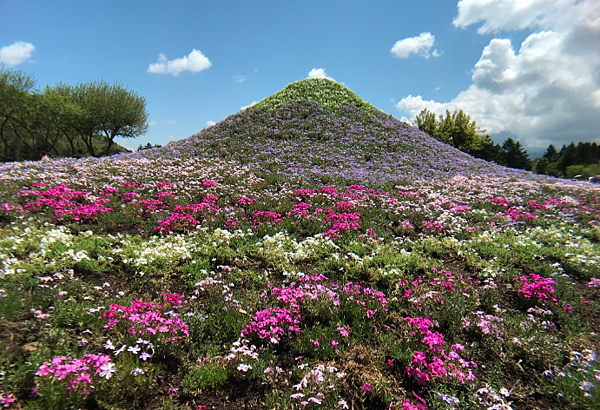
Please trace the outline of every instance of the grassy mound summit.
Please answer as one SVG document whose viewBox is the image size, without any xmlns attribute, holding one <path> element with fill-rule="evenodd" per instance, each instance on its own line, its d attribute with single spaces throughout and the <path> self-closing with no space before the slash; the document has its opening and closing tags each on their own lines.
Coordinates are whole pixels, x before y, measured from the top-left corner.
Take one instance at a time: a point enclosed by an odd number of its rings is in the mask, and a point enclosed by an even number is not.
<svg viewBox="0 0 600 410">
<path fill-rule="evenodd" d="M 280 91 L 264 99 L 255 105 L 256 108 L 263 108 L 272 110 L 280 107 L 285 104 L 303 101 L 313 101 L 317 103 L 327 110 L 342 115 L 341 107 L 350 106 L 358 108 L 368 113 L 381 111 L 370 104 L 364 101 L 354 93 L 346 87 L 332 80 L 321 78 L 301 80 L 290 84 Z"/>
<path fill-rule="evenodd" d="M 498 409 L 600 409 L 598 346 L 600 323 L 600 186 L 542 177 L 477 160 L 370 106 L 343 86 L 329 80 L 302 80 L 194 135 L 161 148 L 103 158 L 66 159 L 0 165 L 0 407 L 11 409 L 212 409 L 308 410 L 381 409 L 403 410 Z"/>
</svg>

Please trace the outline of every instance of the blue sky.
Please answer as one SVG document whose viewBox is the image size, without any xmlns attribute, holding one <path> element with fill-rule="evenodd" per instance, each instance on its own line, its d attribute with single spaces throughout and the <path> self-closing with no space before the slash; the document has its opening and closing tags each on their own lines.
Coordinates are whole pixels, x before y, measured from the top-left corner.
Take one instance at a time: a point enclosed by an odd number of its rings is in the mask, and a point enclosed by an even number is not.
<svg viewBox="0 0 600 410">
<path fill-rule="evenodd" d="M 81 1 L 0 0 L 0 61 L 8 68 L 15 68 L 35 76 L 39 87 L 60 82 L 74 84 L 97 80 L 116 81 L 146 98 L 151 126 L 147 135 L 123 143 L 132 149 L 145 142 L 165 144 L 171 140 L 185 138 L 296 81 L 312 75 L 333 78 L 385 112 L 410 121 L 423 107 L 438 112 L 463 108 L 500 143 L 509 135 L 519 140 L 533 153 L 542 152 L 547 145 L 600 139 L 600 6 L 593 0 L 524 0 L 324 1 L 285 2 L 281 1 Z"/>
</svg>

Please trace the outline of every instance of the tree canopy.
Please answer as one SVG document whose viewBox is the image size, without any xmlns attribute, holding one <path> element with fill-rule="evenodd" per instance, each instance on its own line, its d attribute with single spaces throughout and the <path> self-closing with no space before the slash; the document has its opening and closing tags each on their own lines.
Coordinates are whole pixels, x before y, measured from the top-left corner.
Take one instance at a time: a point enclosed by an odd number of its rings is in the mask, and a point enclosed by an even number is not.
<svg viewBox="0 0 600 410">
<path fill-rule="evenodd" d="M 446 115 L 441 114 L 438 119 L 434 113 L 425 108 L 421 112 L 415 119 L 414 124 L 422 131 L 443 142 L 447 143 L 460 150 L 467 152 L 476 151 L 482 149 L 485 143 L 490 141 L 490 137 L 484 134 L 486 130 L 480 129 L 475 121 L 461 109 L 452 113 L 447 109 Z"/>
<path fill-rule="evenodd" d="M 42 91 L 33 89 L 35 81 L 32 77 L 15 70 L 0 71 L 0 161 L 35 160 L 47 153 L 54 156 L 109 155 L 123 149 L 114 145 L 115 137 L 134 138 L 146 133 L 148 115 L 144 98 L 118 84 L 112 84 L 102 81 L 78 84 L 74 86 L 59 83 L 54 86 L 46 86 Z"/>
<path fill-rule="evenodd" d="M 510 138 L 501 146 L 493 142 L 490 136 L 486 134 L 484 129 L 480 129 L 475 121 L 461 109 L 452 113 L 448 110 L 438 117 L 435 113 L 425 108 L 416 117 L 413 123 L 422 131 L 443 142 L 447 143 L 460 150 L 481 159 L 495 162 L 501 165 L 529 170 L 531 169 L 531 162 L 527 152 L 520 143 Z"/>
<path fill-rule="evenodd" d="M 570 178 L 580 174 L 586 177 L 597 175 L 600 173 L 600 145 L 595 142 L 580 142 L 576 144 L 572 141 L 569 145 L 564 144 L 559 151 L 554 145 L 549 145 L 542 158 L 538 158 L 534 163 L 534 169 L 537 173 Z"/>
</svg>

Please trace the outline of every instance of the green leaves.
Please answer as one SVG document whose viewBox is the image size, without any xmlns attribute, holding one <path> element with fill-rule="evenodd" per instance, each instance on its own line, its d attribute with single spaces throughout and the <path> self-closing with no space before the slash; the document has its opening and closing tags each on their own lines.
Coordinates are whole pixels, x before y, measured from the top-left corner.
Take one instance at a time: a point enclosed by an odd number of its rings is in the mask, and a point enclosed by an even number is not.
<svg viewBox="0 0 600 410">
<path fill-rule="evenodd" d="M 104 80 L 82 84 L 67 89 L 73 99 L 82 109 L 82 113 L 74 123 L 76 129 L 83 139 L 91 154 L 95 156 L 95 150 L 92 143 L 92 138 L 100 136 L 105 140 L 106 146 L 104 154 L 108 154 L 114 142 L 114 137 L 134 138 L 144 134 L 148 128 L 146 106 L 145 99 L 134 92 L 128 91 L 119 84 L 110 85 Z"/>
<path fill-rule="evenodd" d="M 425 108 L 421 112 L 412 123 L 422 131 L 441 141 L 449 144 L 456 148 L 466 152 L 481 150 L 486 142 L 489 142 L 489 136 L 482 134 L 486 131 L 479 128 L 474 120 L 472 121 L 470 116 L 463 111 L 462 109 L 451 114 L 449 110 L 446 111 L 446 116 L 440 114 L 439 121 L 434 113 Z"/>
<path fill-rule="evenodd" d="M 29 76 L 17 71 L 0 71 L 0 160 L 6 161 L 23 160 L 38 160 L 44 154 L 49 153 L 53 156 L 107 155 L 114 152 L 114 137 L 134 138 L 146 133 L 148 126 L 145 99 L 117 83 L 112 84 L 102 81 L 80 84 L 73 86 L 59 83 L 52 87 L 47 85 L 43 91 L 33 90 L 34 80 Z M 84 144 L 87 152 L 82 151 Z"/>
<path fill-rule="evenodd" d="M 354 93 L 342 85 L 332 80 L 319 78 L 298 81 L 290 84 L 280 91 L 266 98 L 254 106 L 260 108 L 275 109 L 283 104 L 308 100 L 314 101 L 320 104 L 324 109 L 332 111 L 337 114 L 340 112 L 340 108 L 346 105 L 350 105 L 355 106 L 364 110 L 368 113 L 372 111 L 380 111 L 370 104 L 364 101 Z"/>
</svg>

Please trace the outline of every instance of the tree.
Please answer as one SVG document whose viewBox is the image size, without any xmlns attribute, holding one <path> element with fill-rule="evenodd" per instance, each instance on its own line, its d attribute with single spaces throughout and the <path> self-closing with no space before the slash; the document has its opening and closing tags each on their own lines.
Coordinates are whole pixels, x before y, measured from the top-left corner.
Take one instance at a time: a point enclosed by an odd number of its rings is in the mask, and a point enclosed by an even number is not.
<svg viewBox="0 0 600 410">
<path fill-rule="evenodd" d="M 119 84 L 110 85 L 104 81 L 98 81 L 79 85 L 73 87 L 60 85 L 61 90 L 67 90 L 82 110 L 73 121 L 73 125 L 83 140 L 89 152 L 94 156 L 98 156 L 94 142 L 95 137 L 101 136 L 106 145 L 103 153 L 107 155 L 114 143 L 114 138 L 118 137 L 127 138 L 135 138 L 145 133 L 148 129 L 145 99 L 134 92 L 128 91 Z"/>
<path fill-rule="evenodd" d="M 33 89 L 35 81 L 29 76 L 18 71 L 5 71 L 0 69 L 0 161 L 29 160 L 38 160 L 44 153 L 50 153 L 54 156 L 85 155 L 81 147 L 85 145 L 87 153 L 95 156 L 106 155 L 119 151 L 123 148 L 114 144 L 115 137 L 133 138 L 145 133 L 148 127 L 145 100 L 133 92 L 128 91 L 119 84 L 111 85 L 103 81 L 72 86 L 59 83 L 53 87 L 46 86 L 43 92 Z"/>
<path fill-rule="evenodd" d="M 56 132 L 62 140 L 63 145 L 68 144 L 68 148 L 70 152 L 68 155 L 73 156 L 77 155 L 79 148 L 79 139 L 74 127 L 74 121 L 82 115 L 82 108 L 74 101 L 72 94 L 67 90 L 63 89 L 59 86 L 52 87 L 46 86 L 43 94 L 48 103 L 52 105 L 54 109 L 54 115 Z M 65 149 L 56 149 L 56 155 L 66 155 Z"/>
<path fill-rule="evenodd" d="M 27 108 L 27 102 L 28 94 L 35 84 L 35 80 L 30 76 L 15 70 L 2 70 L 0 73 L 0 139 L 2 142 L 2 156 L 0 159 L 4 161 L 12 159 L 14 154 L 15 142 L 15 129 L 20 118 L 25 115 Z"/>
<path fill-rule="evenodd" d="M 557 160 L 559 156 L 559 154 L 554 145 L 549 145 L 549 146 L 543 156 L 544 159 L 545 157 L 548 161 L 552 162 Z"/>
<path fill-rule="evenodd" d="M 489 136 L 486 135 L 487 140 L 483 142 L 481 149 L 475 150 L 470 152 L 474 157 L 494 162 L 501 165 L 506 165 L 504 156 L 504 152 L 499 144 L 494 143 Z"/>
<path fill-rule="evenodd" d="M 573 142 L 567 146 L 563 145 L 559 154 L 561 156 L 558 160 L 558 168 L 563 175 L 565 175 L 567 167 L 577 164 L 577 148 Z"/>
<path fill-rule="evenodd" d="M 438 132 L 439 124 L 437 120 L 436 114 L 432 112 L 426 108 L 421 111 L 420 115 L 417 115 L 413 123 L 420 130 L 424 132 L 437 139 L 439 139 L 439 134 Z M 442 142 L 447 142 L 446 140 Z"/>
<path fill-rule="evenodd" d="M 549 169 L 551 165 L 550 160 L 544 156 L 534 161 L 533 169 L 535 173 L 548 175 L 549 173 Z"/>
<path fill-rule="evenodd" d="M 508 138 L 503 144 L 502 148 L 504 152 L 504 158 L 507 166 L 513 168 L 523 169 L 527 170 L 531 170 L 531 161 L 527 152 L 519 141 L 515 141 L 511 138 Z"/>
<path fill-rule="evenodd" d="M 486 142 L 489 142 L 489 136 L 485 135 L 485 130 L 480 129 L 475 121 L 461 109 L 451 114 L 449 110 L 446 111 L 446 115 L 441 114 L 437 120 L 435 114 L 427 109 L 423 109 L 413 123 L 416 126 L 422 131 L 443 142 L 447 143 L 460 150 L 469 153 L 476 151 L 481 150 Z"/>
</svg>

